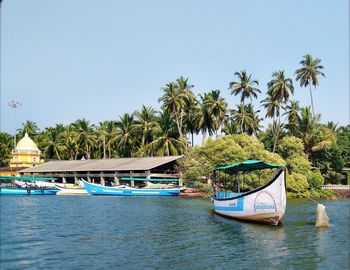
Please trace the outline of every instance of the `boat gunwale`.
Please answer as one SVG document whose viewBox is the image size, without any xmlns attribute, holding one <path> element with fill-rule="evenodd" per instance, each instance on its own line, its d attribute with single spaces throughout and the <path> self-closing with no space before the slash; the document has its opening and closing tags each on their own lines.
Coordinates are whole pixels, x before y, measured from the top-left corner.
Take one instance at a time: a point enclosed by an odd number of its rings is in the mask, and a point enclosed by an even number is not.
<svg viewBox="0 0 350 270">
<path fill-rule="evenodd" d="M 224 198 L 218 198 L 214 196 L 213 195 L 212 199 L 218 201 L 223 201 L 237 199 L 253 194 L 262 190 L 266 188 L 276 181 L 282 172 L 285 171 L 285 167 L 281 167 L 283 168 L 280 168 L 276 175 L 267 183 L 264 185 L 258 188 L 247 192 L 236 196 Z M 286 173 L 284 176 L 284 180 L 285 186 L 286 188 Z"/>
<path fill-rule="evenodd" d="M 160 190 L 164 191 L 168 190 L 172 191 L 176 190 L 180 190 L 180 188 L 133 188 L 135 187 L 120 188 L 117 186 L 103 186 L 99 184 L 91 183 L 88 182 L 82 179 L 80 180 L 89 185 L 95 186 L 99 188 L 108 188 L 124 190 Z M 84 188 L 86 189 L 85 186 Z"/>
</svg>

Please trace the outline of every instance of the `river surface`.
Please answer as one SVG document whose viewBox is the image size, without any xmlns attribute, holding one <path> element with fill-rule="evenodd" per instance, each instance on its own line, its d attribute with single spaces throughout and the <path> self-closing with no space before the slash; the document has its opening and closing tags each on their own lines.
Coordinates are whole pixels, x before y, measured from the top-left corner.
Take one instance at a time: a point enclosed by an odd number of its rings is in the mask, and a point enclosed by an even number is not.
<svg viewBox="0 0 350 270">
<path fill-rule="evenodd" d="M 234 221 L 214 214 L 210 199 L 189 199 L 174 197 L 134 197 L 64 196 L 0 196 L 1 234 L 1 270 L 6 269 L 349 269 L 350 265 L 349 253 L 350 243 L 350 200 L 323 201 L 332 226 L 327 229 L 314 228 L 316 205 L 304 200 L 288 200 L 287 211 L 282 226 L 275 227 Z"/>
</svg>

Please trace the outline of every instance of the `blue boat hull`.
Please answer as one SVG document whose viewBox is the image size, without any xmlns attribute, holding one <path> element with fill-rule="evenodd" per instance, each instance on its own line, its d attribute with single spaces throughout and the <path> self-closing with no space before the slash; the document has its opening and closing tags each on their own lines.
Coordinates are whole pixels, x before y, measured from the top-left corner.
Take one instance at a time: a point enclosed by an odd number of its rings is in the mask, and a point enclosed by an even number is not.
<svg viewBox="0 0 350 270">
<path fill-rule="evenodd" d="M 54 189 L 33 189 L 15 188 L 0 188 L 0 195 L 54 195 L 60 190 Z"/>
<path fill-rule="evenodd" d="M 89 183 L 85 181 L 82 181 L 84 185 L 85 188 L 89 194 L 96 195 L 101 195 L 124 196 L 178 196 L 180 192 L 180 189 L 175 188 L 171 189 L 150 189 L 124 188 L 110 187 L 93 184 Z"/>
</svg>

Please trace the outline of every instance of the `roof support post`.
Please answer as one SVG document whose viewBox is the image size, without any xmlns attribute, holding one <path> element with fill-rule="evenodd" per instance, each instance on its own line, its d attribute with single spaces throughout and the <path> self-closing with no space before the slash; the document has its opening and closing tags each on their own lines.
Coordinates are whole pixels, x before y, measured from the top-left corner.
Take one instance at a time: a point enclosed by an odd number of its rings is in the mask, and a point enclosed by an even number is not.
<svg viewBox="0 0 350 270">
<path fill-rule="evenodd" d="M 116 176 L 118 175 L 114 175 L 114 181 L 116 185 L 120 185 L 120 182 L 118 177 Z"/>
<path fill-rule="evenodd" d="M 64 175 L 62 178 L 62 183 L 65 184 L 67 183 L 66 178 Z"/>
<path fill-rule="evenodd" d="M 103 186 L 105 186 L 105 180 L 103 176 L 101 174 L 100 180 L 100 184 Z"/>
<path fill-rule="evenodd" d="M 179 179 L 179 184 L 178 182 L 179 186 L 183 186 L 182 172 L 180 172 Z"/>
</svg>

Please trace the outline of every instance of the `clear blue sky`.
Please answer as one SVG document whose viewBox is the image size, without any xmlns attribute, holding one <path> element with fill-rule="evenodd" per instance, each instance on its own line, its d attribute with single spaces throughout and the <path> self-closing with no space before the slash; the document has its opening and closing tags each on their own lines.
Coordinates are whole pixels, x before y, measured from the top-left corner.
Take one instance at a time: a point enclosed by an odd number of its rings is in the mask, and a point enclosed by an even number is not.
<svg viewBox="0 0 350 270">
<path fill-rule="evenodd" d="M 160 88 L 180 76 L 188 76 L 196 94 L 219 88 L 232 108 L 240 99 L 229 95 L 228 83 L 234 79 L 234 72 L 245 69 L 257 79 L 263 92 L 256 104 L 265 97 L 266 85 L 273 71 L 284 69 L 287 75 L 292 77 L 303 55 L 308 53 L 321 59 L 325 69 L 326 79 L 320 78 L 320 85 L 314 93 L 315 111 L 322 114 L 322 122 L 334 121 L 344 125 L 349 123 L 349 0 L 316 0 L 312 1 L 298 0 L 229 0 L 225 1 L 199 0 L 178 0 L 174 1 L 154 0 L 141 1 L 35 0 L 3 0 L 1 12 L 1 130 L 12 134 L 14 129 L 12 118 L 13 112 L 6 102 L 12 100 L 21 101 L 24 105 L 17 110 L 16 129 L 27 120 L 35 121 L 41 129 L 60 123 L 67 124 L 84 117 L 94 123 L 106 120 L 116 119 L 125 112 L 132 112 L 140 108 L 142 104 L 159 109 L 158 97 L 162 94 Z M 309 91 L 296 85 L 295 96 L 304 106 L 310 104 Z"/>
</svg>

